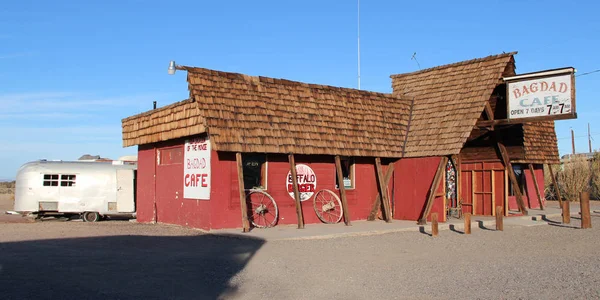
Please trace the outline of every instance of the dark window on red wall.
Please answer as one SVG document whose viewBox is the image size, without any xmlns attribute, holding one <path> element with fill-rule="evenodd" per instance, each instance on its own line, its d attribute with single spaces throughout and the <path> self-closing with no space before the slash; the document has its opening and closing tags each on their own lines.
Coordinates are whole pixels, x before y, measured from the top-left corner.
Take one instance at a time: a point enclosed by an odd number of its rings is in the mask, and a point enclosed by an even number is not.
<svg viewBox="0 0 600 300">
<path fill-rule="evenodd" d="M 355 179 L 354 172 L 355 166 L 354 158 L 345 157 L 340 160 L 341 163 L 342 175 L 344 183 L 344 188 L 349 189 L 353 189 L 355 186 Z M 337 167 L 336 169 L 335 179 L 336 181 L 336 188 L 339 188 L 339 183 L 337 179 Z"/>
<path fill-rule="evenodd" d="M 522 195 L 524 194 L 524 190 L 525 180 L 524 172 L 522 166 L 518 164 L 514 164 L 513 167 L 513 171 L 515 175 L 517 182 L 520 186 L 518 188 Z M 514 186 L 512 182 L 509 177 L 509 196 L 516 196 Z"/>
<path fill-rule="evenodd" d="M 160 154 L 160 165 L 164 165 L 181 164 L 183 163 L 183 150 L 182 146 L 176 146 L 178 147 L 174 147 L 162 149 L 159 150 Z"/>
<path fill-rule="evenodd" d="M 242 159 L 243 172 L 244 180 L 244 189 L 267 189 L 267 182 L 266 178 L 267 170 L 267 158 L 266 154 L 243 154 Z"/>
</svg>

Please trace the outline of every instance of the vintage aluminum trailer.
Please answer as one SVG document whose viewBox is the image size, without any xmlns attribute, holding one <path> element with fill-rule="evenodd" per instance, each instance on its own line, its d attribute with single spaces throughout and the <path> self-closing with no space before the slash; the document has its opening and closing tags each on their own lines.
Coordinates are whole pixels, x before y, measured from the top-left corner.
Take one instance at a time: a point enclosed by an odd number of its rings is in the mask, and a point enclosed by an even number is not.
<svg viewBox="0 0 600 300">
<path fill-rule="evenodd" d="M 21 213 L 34 213 L 41 216 L 50 214 L 81 215 L 83 220 L 87 222 L 99 221 L 105 215 L 124 215 L 135 216 L 135 188 L 137 165 L 120 161 L 108 162 L 47 161 L 41 160 L 24 164 L 17 172 L 14 210 Z"/>
</svg>

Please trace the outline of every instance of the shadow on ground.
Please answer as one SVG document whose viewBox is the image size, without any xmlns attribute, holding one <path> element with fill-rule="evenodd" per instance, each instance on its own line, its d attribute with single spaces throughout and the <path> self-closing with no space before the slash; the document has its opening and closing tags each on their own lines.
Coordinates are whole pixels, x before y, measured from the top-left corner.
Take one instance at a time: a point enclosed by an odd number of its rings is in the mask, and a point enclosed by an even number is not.
<svg viewBox="0 0 600 300">
<path fill-rule="evenodd" d="M 226 298 L 236 293 L 236 286 L 228 282 L 232 277 L 242 270 L 257 251 L 264 244 L 263 240 L 251 238 L 238 238 L 210 235 L 194 236 L 118 236 L 9 242 L 0 244 L 0 298 L 5 299 L 204 299 Z"/>
<path fill-rule="evenodd" d="M 487 228 L 484 224 L 484 221 L 479 220 L 475 221 L 478 223 L 478 228 L 482 229 L 483 230 L 493 231 L 494 229 Z"/>
</svg>

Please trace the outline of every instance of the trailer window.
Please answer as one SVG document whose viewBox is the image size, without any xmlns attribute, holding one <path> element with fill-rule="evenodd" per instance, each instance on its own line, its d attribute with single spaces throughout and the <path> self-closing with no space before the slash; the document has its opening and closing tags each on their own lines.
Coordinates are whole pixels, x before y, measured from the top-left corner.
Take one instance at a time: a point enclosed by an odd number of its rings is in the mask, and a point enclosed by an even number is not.
<svg viewBox="0 0 600 300">
<path fill-rule="evenodd" d="M 43 177 L 43 186 L 58 186 L 59 180 L 59 175 L 57 174 L 44 174 Z"/>
<path fill-rule="evenodd" d="M 63 187 L 68 187 L 75 186 L 76 180 L 76 175 L 61 175 L 61 184 L 59 184 Z"/>
<path fill-rule="evenodd" d="M 243 167 L 244 185 L 245 189 L 267 189 L 267 180 L 266 176 L 267 172 L 267 159 L 266 154 L 243 154 L 242 161 Z"/>
<path fill-rule="evenodd" d="M 340 159 L 341 163 L 342 174 L 344 186 L 344 188 L 348 189 L 352 189 L 355 187 L 354 184 L 354 158 L 350 158 L 346 157 Z M 335 176 L 336 184 L 336 189 L 339 189 L 339 183 L 337 179 L 337 168 L 336 170 Z"/>
</svg>

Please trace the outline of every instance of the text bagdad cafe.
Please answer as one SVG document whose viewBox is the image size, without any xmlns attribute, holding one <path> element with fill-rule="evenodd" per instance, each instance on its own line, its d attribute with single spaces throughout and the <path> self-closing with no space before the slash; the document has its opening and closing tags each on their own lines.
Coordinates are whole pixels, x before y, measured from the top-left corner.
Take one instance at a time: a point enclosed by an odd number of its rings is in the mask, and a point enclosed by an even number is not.
<svg viewBox="0 0 600 300">
<path fill-rule="evenodd" d="M 210 200 L 210 186 L 211 178 L 210 174 L 211 150 L 210 141 L 206 138 L 198 138 L 196 139 L 186 140 L 184 147 L 184 192 L 184 198 L 191 199 Z"/>
<path fill-rule="evenodd" d="M 541 116 L 568 114 L 572 113 L 572 86 L 571 82 L 572 78 L 571 74 L 563 75 L 508 83 L 509 113 L 509 118 L 543 117 Z"/>
</svg>

